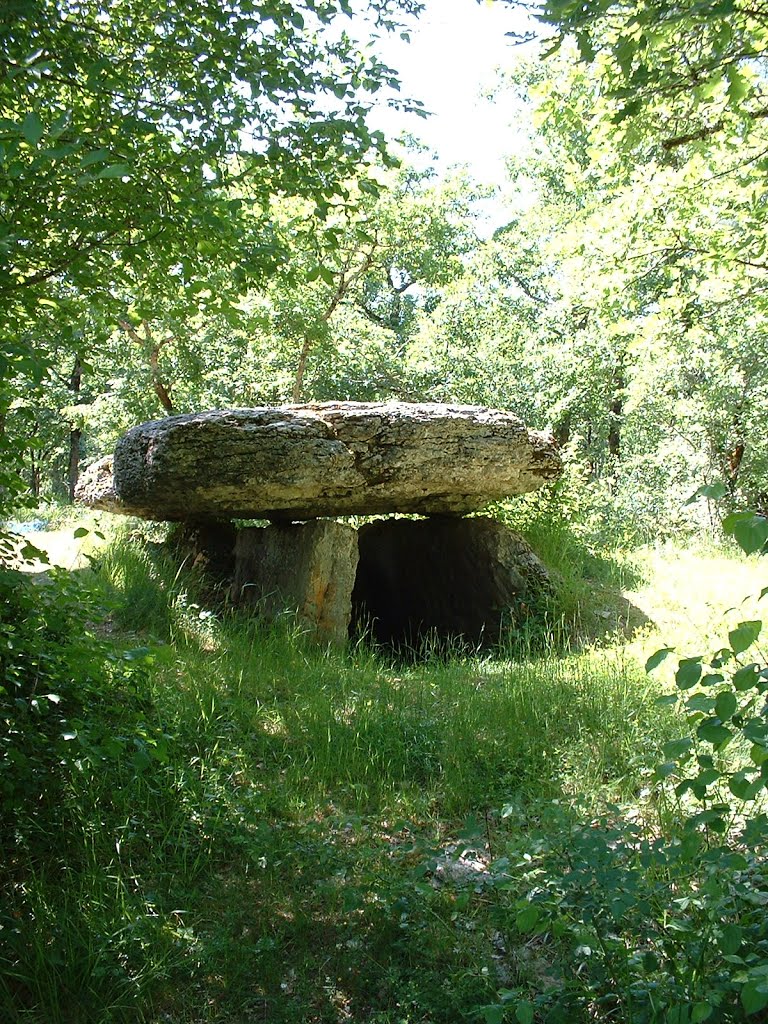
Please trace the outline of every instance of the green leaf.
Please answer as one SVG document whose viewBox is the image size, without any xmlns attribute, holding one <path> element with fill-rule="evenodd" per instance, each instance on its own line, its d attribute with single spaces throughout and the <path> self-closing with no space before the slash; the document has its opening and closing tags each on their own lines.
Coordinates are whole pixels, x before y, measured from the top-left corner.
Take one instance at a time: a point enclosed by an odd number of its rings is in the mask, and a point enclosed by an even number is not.
<svg viewBox="0 0 768 1024">
<path fill-rule="evenodd" d="M 29 562 L 39 561 L 48 565 L 49 559 L 46 553 L 29 542 L 26 542 L 21 549 L 20 554 L 22 559 Z"/>
<path fill-rule="evenodd" d="M 643 967 L 646 972 L 653 972 L 659 969 L 659 960 L 657 955 L 652 951 L 647 951 L 643 954 L 642 959 Z"/>
<path fill-rule="evenodd" d="M 719 945 L 722 952 L 727 955 L 734 955 L 738 952 L 743 940 L 743 932 L 742 928 L 734 924 L 730 924 L 723 928 L 719 941 Z"/>
<path fill-rule="evenodd" d="M 745 553 L 751 554 L 762 550 L 768 541 L 768 519 L 755 513 L 733 513 L 725 518 L 722 525 L 725 532 L 733 537 Z"/>
<path fill-rule="evenodd" d="M 528 1000 L 523 1000 L 516 1005 L 515 1010 L 515 1017 L 519 1024 L 533 1024 L 535 1014 L 533 1004 Z"/>
<path fill-rule="evenodd" d="M 642 103 L 640 99 L 634 99 L 621 106 L 619 110 L 611 119 L 612 123 L 619 125 L 628 118 L 632 117 L 640 111 L 642 107 Z"/>
<path fill-rule="evenodd" d="M 740 998 L 745 1011 L 749 1015 L 760 1012 L 768 1005 L 768 992 L 762 990 L 764 987 L 762 983 L 758 981 L 749 981 L 743 987 L 741 991 Z"/>
<path fill-rule="evenodd" d="M 699 498 L 704 497 L 710 500 L 720 500 L 728 494 L 728 489 L 720 482 L 714 484 L 701 486 L 688 498 L 684 504 L 686 506 L 690 505 L 696 502 Z"/>
<path fill-rule="evenodd" d="M 732 739 L 733 735 L 731 731 L 715 719 L 704 722 L 698 727 L 697 734 L 702 741 L 709 743 L 717 749 L 719 749 L 724 746 Z"/>
<path fill-rule="evenodd" d="M 77 527 L 73 533 L 73 537 L 76 539 L 82 538 L 88 535 L 90 531 L 84 527 Z"/>
<path fill-rule="evenodd" d="M 674 1005 L 667 1010 L 664 1018 L 665 1024 L 690 1024 L 689 1005 L 688 1003 L 680 1005 Z"/>
<path fill-rule="evenodd" d="M 734 688 L 738 691 L 743 692 L 756 686 L 759 681 L 760 669 L 757 664 L 753 663 L 739 669 L 733 674 L 732 681 Z"/>
<path fill-rule="evenodd" d="M 665 758 L 676 761 L 690 753 L 693 745 L 693 740 L 689 737 L 685 737 L 664 743 L 663 751 Z"/>
<path fill-rule="evenodd" d="M 486 1024 L 502 1024 L 506 1013 L 506 1006 L 499 1004 L 494 1005 L 481 1006 L 480 1011 Z"/>
<path fill-rule="evenodd" d="M 704 787 L 704 790 L 716 782 L 721 778 L 721 772 L 714 768 L 706 768 L 699 773 L 692 781 L 696 784 L 697 787 Z"/>
<path fill-rule="evenodd" d="M 27 115 L 22 123 L 21 129 L 25 139 L 31 145 L 35 145 L 39 142 L 43 135 L 45 130 L 36 113 L 32 111 Z"/>
<path fill-rule="evenodd" d="M 131 169 L 130 165 L 122 163 L 120 164 L 112 164 L 101 169 L 93 176 L 98 179 L 115 179 L 130 175 Z"/>
<path fill-rule="evenodd" d="M 761 745 L 765 744 L 768 739 L 768 722 L 761 718 L 752 718 L 747 721 L 743 727 L 743 733 L 746 738 Z"/>
<path fill-rule="evenodd" d="M 657 651 L 649 657 L 645 664 L 645 669 L 646 673 L 649 673 L 659 666 L 668 656 L 675 649 L 670 647 L 666 647 Z"/>
<path fill-rule="evenodd" d="M 701 657 L 681 659 L 675 677 L 676 683 L 679 689 L 688 689 L 697 684 L 702 674 Z"/>
<path fill-rule="evenodd" d="M 517 912 L 516 919 L 516 925 L 519 931 L 524 932 L 529 932 L 534 929 L 540 918 L 540 911 L 538 907 L 534 905 L 530 905 Z"/>
<path fill-rule="evenodd" d="M 726 75 L 729 81 L 728 92 L 729 99 L 732 104 L 736 105 L 748 95 L 750 90 L 749 83 L 734 65 L 729 65 L 726 69 Z"/>
<path fill-rule="evenodd" d="M 729 719 L 735 714 L 737 707 L 737 700 L 734 694 L 728 690 L 719 694 L 715 703 L 715 712 L 717 716 L 721 721 L 725 721 Z"/>
<path fill-rule="evenodd" d="M 686 700 L 685 705 L 686 709 L 692 712 L 701 712 L 705 714 L 710 714 L 714 711 L 715 705 L 715 701 L 712 697 L 702 693 L 698 693 Z"/>
<path fill-rule="evenodd" d="M 750 794 L 753 784 L 752 780 L 747 777 L 745 772 L 742 771 L 734 775 L 728 782 L 728 787 L 731 793 L 739 800 L 745 801 L 750 798 Z"/>
<path fill-rule="evenodd" d="M 691 1013 L 691 1020 L 692 1024 L 699 1024 L 709 1018 L 713 1012 L 713 1006 L 707 1002 L 699 1002 L 693 1005 Z"/>
<path fill-rule="evenodd" d="M 741 622 L 735 629 L 729 632 L 729 641 L 734 654 L 738 654 L 744 652 L 756 642 L 761 630 L 762 622 L 758 620 Z"/>
<path fill-rule="evenodd" d="M 113 155 L 107 150 L 102 148 L 97 150 L 87 153 L 80 159 L 80 168 L 86 168 L 96 163 L 101 162 Z"/>
<path fill-rule="evenodd" d="M 709 686 L 716 685 L 723 682 L 725 677 L 720 673 L 707 673 L 701 677 L 700 684 L 703 686 Z"/>
</svg>

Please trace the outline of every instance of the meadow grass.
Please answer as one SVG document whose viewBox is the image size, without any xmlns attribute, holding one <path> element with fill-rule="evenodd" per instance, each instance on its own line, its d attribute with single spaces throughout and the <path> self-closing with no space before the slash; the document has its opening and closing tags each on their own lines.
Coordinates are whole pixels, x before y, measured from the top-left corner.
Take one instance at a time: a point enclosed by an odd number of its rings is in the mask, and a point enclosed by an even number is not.
<svg viewBox="0 0 768 1024">
<path fill-rule="evenodd" d="M 399 663 L 362 643 L 345 651 L 312 647 L 290 619 L 268 628 L 248 616 L 216 611 L 195 599 L 195 582 L 162 554 L 134 538 L 100 553 L 95 571 L 108 614 L 95 628 L 103 644 L 126 647 L 109 703 L 92 709 L 88 744 L 66 770 L 55 817 L 18 828 L 4 871 L 11 898 L 4 921 L 0 1018 L 38 1023 L 148 1021 L 160 1024 L 371 1021 L 380 1024 L 490 1020 L 500 992 L 551 970 L 550 956 L 516 932 L 519 896 L 504 878 L 511 858 L 534 858 L 553 815 L 588 820 L 608 804 L 653 818 L 645 787 L 664 743 L 680 732 L 673 711 L 654 703 L 664 685 L 645 675 L 641 658 L 660 641 L 649 626 L 633 645 L 620 636 L 575 651 L 544 641 L 527 647 L 519 639 L 500 651 Z M 705 563 L 678 553 L 680 579 Z M 669 579 L 667 555 L 649 569 Z M 751 581 L 752 565 L 738 586 Z"/>
</svg>

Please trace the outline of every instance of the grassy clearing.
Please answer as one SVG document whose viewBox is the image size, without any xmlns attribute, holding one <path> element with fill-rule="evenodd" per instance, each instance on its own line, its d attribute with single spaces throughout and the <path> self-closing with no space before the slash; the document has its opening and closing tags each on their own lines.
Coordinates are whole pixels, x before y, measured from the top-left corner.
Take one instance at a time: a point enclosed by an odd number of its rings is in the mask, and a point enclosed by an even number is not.
<svg viewBox="0 0 768 1024">
<path fill-rule="evenodd" d="M 760 617 L 761 607 L 758 598 L 762 588 L 768 584 L 768 566 L 757 556 L 747 557 L 735 551 L 725 551 L 714 546 L 684 549 L 668 544 L 642 549 L 636 556 L 642 560 L 646 577 L 643 583 L 625 591 L 625 596 L 639 607 L 653 625 L 652 636 L 661 643 L 675 644 L 680 650 L 700 651 L 723 639 L 724 633 L 740 620 Z"/>
<path fill-rule="evenodd" d="M 406 666 L 394 664 L 363 647 L 341 653 L 310 648 L 290 624 L 267 630 L 247 618 L 215 615 L 193 601 L 194 583 L 137 541 L 116 544 L 98 557 L 104 615 L 91 615 L 95 646 L 89 657 L 97 701 L 79 710 L 70 755 L 57 771 L 54 795 L 5 834 L 4 888 L 9 895 L 0 933 L 0 1019 L 46 1023 L 144 1021 L 166 1024 L 369 1021 L 381 1024 L 474 1021 L 536 1020 L 630 1020 L 613 1005 L 557 1002 L 557 1015 L 531 1000 L 536 991 L 563 990 L 557 933 L 526 918 L 542 851 L 594 842 L 619 814 L 657 830 L 661 819 L 649 793 L 649 773 L 681 726 L 673 711 L 654 703 L 664 685 L 646 677 L 640 660 L 670 637 L 684 603 L 673 581 L 687 581 L 693 620 L 705 633 L 715 622 L 728 579 L 745 592 L 759 590 L 760 567 L 748 561 L 668 551 L 645 555 L 648 584 L 631 598 L 665 593 L 661 638 L 649 624 L 629 645 L 621 634 L 575 653 L 539 643 L 527 652 L 518 643 L 505 655 L 433 659 Z M 586 860 L 598 864 L 606 849 L 587 847 Z"/>
<path fill-rule="evenodd" d="M 89 558 L 105 547 L 107 540 L 102 528 L 103 517 L 97 513 L 85 514 L 81 513 L 75 521 L 62 524 L 41 519 L 28 522 L 15 522 L 10 524 L 10 529 L 17 533 L 16 556 L 12 563 L 22 571 L 34 573 L 44 572 L 52 566 L 72 571 L 83 569 L 89 565 Z M 43 559 L 27 553 L 24 550 L 28 544 L 43 553 Z"/>
</svg>

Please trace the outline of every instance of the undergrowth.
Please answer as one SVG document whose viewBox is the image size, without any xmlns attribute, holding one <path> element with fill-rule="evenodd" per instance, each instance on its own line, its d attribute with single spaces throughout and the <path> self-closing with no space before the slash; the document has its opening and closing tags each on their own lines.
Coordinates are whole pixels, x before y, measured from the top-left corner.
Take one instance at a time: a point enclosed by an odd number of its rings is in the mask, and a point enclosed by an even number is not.
<svg viewBox="0 0 768 1024">
<path fill-rule="evenodd" d="M 761 940 L 727 889 L 739 872 L 743 891 L 764 892 L 758 864 L 748 858 L 718 879 L 723 898 L 699 908 L 684 871 L 675 877 L 664 835 L 674 836 L 677 810 L 660 800 L 653 769 L 678 738 L 681 720 L 675 707 L 655 702 L 665 691 L 617 646 L 570 653 L 562 646 L 529 656 L 520 648 L 398 665 L 362 644 L 344 652 L 309 645 L 290 617 L 269 629 L 248 616 L 213 611 L 196 595 L 195 582 L 154 547 L 131 538 L 99 555 L 92 571 L 56 584 L 55 601 L 39 601 L 40 582 L 7 576 L 3 638 L 15 646 L 6 661 L 4 720 L 0 1019 L 41 1023 L 145 1021 L 167 1024 L 372 1021 L 376 1023 L 693 1020 L 726 1020 L 739 986 L 719 1003 L 666 983 L 670 963 L 691 958 L 703 913 L 722 959 Z M 620 994 L 639 977 L 634 956 L 657 1003 Z M 698 1016 L 668 1016 L 698 1003 Z M 716 847 L 698 841 L 696 857 Z"/>
</svg>

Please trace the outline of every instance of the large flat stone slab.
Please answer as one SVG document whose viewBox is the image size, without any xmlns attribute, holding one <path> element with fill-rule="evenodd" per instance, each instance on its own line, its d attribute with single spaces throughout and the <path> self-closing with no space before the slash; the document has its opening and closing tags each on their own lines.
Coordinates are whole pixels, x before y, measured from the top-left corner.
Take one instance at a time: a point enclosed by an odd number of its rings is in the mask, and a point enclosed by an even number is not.
<svg viewBox="0 0 768 1024">
<path fill-rule="evenodd" d="M 156 520 L 189 520 L 255 518 L 290 521 L 355 514 L 409 513 L 462 515 L 505 497 L 532 491 L 560 475 L 562 465 L 552 437 L 529 429 L 512 413 L 475 406 L 433 404 L 345 402 L 215 411 L 170 417 L 133 427 L 118 443 L 114 457 L 114 479 L 109 479 L 102 468 L 98 485 L 85 476 L 78 493 L 90 505 Z"/>
</svg>

